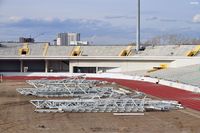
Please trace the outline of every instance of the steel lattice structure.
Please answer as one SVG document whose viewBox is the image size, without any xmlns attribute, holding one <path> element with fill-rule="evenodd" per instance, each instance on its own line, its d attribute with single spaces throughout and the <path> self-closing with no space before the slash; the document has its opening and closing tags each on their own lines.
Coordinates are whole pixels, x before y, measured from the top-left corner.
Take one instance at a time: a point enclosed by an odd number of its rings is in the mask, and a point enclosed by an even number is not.
<svg viewBox="0 0 200 133">
<path fill-rule="evenodd" d="M 145 98 L 141 99 L 137 98 L 129 98 L 117 99 L 111 98 L 107 98 L 105 99 L 81 99 L 61 100 L 31 100 L 30 102 L 36 107 L 35 111 L 40 112 L 51 112 L 53 109 L 53 112 L 143 112 L 148 110 L 167 111 L 173 109 L 179 109 L 183 107 L 177 102 L 175 101 L 168 101 L 150 100 L 152 99 L 145 100 Z"/>
<path fill-rule="evenodd" d="M 108 82 L 104 81 L 92 80 L 86 80 L 86 78 L 83 74 L 82 76 L 76 76 L 60 80 L 50 80 L 46 79 L 40 80 L 27 80 L 26 82 L 31 85 L 35 87 L 35 88 L 42 87 L 46 87 L 50 86 L 54 87 L 59 86 L 65 87 L 63 86 L 69 86 L 73 87 L 79 85 L 79 86 L 92 87 L 98 85 L 104 84 Z"/>
<path fill-rule="evenodd" d="M 111 99 L 81 99 L 63 100 L 31 100 L 31 103 L 36 107 L 38 111 L 42 111 L 46 110 L 48 113 L 48 109 L 57 109 L 58 111 L 71 112 L 143 112 L 144 110 L 142 103 L 140 99 L 115 99 L 109 98 Z"/>
<path fill-rule="evenodd" d="M 120 94 L 119 91 L 115 91 L 112 87 L 94 87 L 90 88 L 78 87 L 69 87 L 65 88 L 20 88 L 16 89 L 17 91 L 18 92 L 23 95 L 32 95 L 42 97 L 68 97 L 66 96 L 75 97 L 119 97 L 125 95 L 125 93 L 121 92 Z M 140 96 L 139 94 L 136 95 Z"/>
<path fill-rule="evenodd" d="M 149 98 L 146 98 L 145 94 L 140 92 L 135 91 L 130 93 L 130 92 L 121 88 L 115 89 L 112 87 L 105 86 L 104 82 L 95 80 L 86 80 L 84 76 L 74 77 L 62 80 L 30 80 L 26 82 L 36 87 L 34 88 L 20 88 L 16 89 L 20 94 L 27 95 L 32 95 L 42 97 L 65 97 L 63 96 L 70 97 L 78 97 L 66 100 L 31 100 L 30 102 L 36 107 L 35 111 L 40 112 L 143 112 L 151 110 L 158 111 L 166 111 L 174 109 L 179 109 L 184 108 L 176 101 L 169 101 L 153 100 Z M 104 83 L 104 87 L 96 87 L 96 85 L 100 85 Z"/>
<path fill-rule="evenodd" d="M 86 80 L 85 77 L 81 76 L 77 76 L 79 77 L 74 77 L 63 80 L 28 80 L 27 83 L 29 83 L 31 85 L 35 86 L 35 88 L 20 88 L 16 89 L 20 94 L 25 95 L 32 95 L 42 97 L 68 97 L 66 96 L 75 97 L 87 97 L 91 98 L 96 97 L 120 97 L 125 95 L 125 92 L 121 91 L 114 90 L 113 87 L 96 87 L 97 83 L 99 85 L 105 82 L 94 80 Z M 135 96 L 139 96 L 142 94 L 135 94 Z"/>
</svg>

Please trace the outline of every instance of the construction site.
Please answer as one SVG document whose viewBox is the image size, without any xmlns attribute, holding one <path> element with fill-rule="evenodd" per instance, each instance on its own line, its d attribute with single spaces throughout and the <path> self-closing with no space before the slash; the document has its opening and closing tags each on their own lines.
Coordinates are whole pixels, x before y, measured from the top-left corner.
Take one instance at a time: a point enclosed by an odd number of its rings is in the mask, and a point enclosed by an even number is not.
<svg viewBox="0 0 200 133">
<path fill-rule="evenodd" d="M 1 10 L 0 15 L 0 38 L 2 41 L 0 43 L 0 133 L 135 133 L 200 133 L 200 47 L 199 28 L 200 19 L 199 8 L 200 2 L 196 1 L 161 1 L 146 1 L 141 4 L 141 0 L 131 1 L 80 1 L 42 1 L 30 1 L 23 0 L 19 1 L 0 1 Z M 83 33 L 83 41 L 80 35 Z M 15 40 L 19 37 L 18 41 Z"/>
<path fill-rule="evenodd" d="M 184 45 L 148 46 L 144 51 L 135 52 L 135 46 L 51 46 L 46 43 L 1 43 L 0 52 L 0 69 L 1 73 L 0 94 L 0 132 L 5 133 L 14 132 L 27 133 L 47 132 L 58 133 L 69 132 L 78 133 L 83 132 L 88 133 L 92 132 L 107 133 L 123 133 L 142 132 L 153 133 L 157 132 L 192 133 L 200 133 L 200 112 L 200 78 L 199 45 Z"/>
<path fill-rule="evenodd" d="M 128 87 L 125 85 L 104 79 L 98 80 L 94 79 L 88 79 L 84 76 L 76 76 L 65 78 L 59 78 L 41 79 L 35 78 L 15 79 L 6 79 L 1 83 L 0 90 L 0 119 L 0 132 L 18 132 L 22 133 L 28 132 L 33 133 L 42 132 L 46 133 L 52 132 L 52 133 L 56 132 L 60 133 L 67 132 L 95 132 L 99 133 L 102 132 L 111 133 L 120 132 L 124 133 L 139 132 L 146 132 L 150 133 L 159 132 L 173 132 L 180 133 L 185 132 L 190 133 L 197 133 L 200 131 L 199 124 L 200 115 L 199 112 L 189 108 L 180 102 L 173 100 L 162 99 L 151 95 L 138 91 L 142 88 L 136 88 Z M 155 89 L 160 86 L 157 84 L 150 84 L 149 89 L 152 85 Z"/>
</svg>

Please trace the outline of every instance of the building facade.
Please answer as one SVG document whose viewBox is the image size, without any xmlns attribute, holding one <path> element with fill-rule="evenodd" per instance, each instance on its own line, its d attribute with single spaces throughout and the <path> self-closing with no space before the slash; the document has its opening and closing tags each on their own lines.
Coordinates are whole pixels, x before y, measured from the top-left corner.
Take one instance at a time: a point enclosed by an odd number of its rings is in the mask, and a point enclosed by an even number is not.
<svg viewBox="0 0 200 133">
<path fill-rule="evenodd" d="M 80 33 L 68 33 L 68 45 L 71 45 L 71 43 L 80 41 Z"/>
<path fill-rule="evenodd" d="M 80 33 L 59 33 L 57 37 L 57 45 L 61 46 L 60 45 L 66 46 L 71 45 L 71 41 L 73 44 L 73 42 L 77 42 L 80 41 Z"/>
</svg>

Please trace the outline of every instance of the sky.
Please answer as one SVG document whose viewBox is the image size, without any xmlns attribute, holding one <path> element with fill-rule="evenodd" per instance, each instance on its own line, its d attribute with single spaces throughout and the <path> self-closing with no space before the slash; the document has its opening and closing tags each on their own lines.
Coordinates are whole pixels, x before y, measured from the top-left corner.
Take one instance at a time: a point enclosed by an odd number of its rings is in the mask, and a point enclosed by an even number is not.
<svg viewBox="0 0 200 133">
<path fill-rule="evenodd" d="M 10 40 L 17 41 L 19 37 L 34 37 L 36 41 L 45 41 L 52 42 L 56 37 L 58 32 L 76 32 L 81 33 L 81 40 L 96 44 L 123 44 L 130 43 L 135 41 L 136 32 L 137 0 L 0 0 L 0 41 Z M 157 35 L 174 34 L 181 34 L 190 37 L 200 38 L 200 0 L 141 0 L 141 40 L 147 40 Z"/>
</svg>

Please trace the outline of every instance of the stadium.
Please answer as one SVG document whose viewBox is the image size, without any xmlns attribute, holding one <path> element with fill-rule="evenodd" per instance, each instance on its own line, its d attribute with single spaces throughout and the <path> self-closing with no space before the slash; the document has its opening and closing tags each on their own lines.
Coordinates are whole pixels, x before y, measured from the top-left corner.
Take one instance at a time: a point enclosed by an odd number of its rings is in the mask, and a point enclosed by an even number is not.
<svg viewBox="0 0 200 133">
<path fill-rule="evenodd" d="M 200 133 L 200 39 L 198 38 L 200 18 L 197 8 L 192 8 L 189 6 L 198 6 L 200 2 L 196 1 L 189 2 L 147 1 L 140 6 L 140 0 L 135 1 L 131 4 L 126 1 L 121 2 L 117 1 L 63 1 L 56 2 L 30 1 L 21 0 L 20 2 L 11 2 L 0 1 L 0 6 L 5 4 L 0 13 L 1 18 L 0 23 L 1 30 L 0 35 L 4 41 L 0 41 L 0 133 L 63 133 L 67 132 L 74 133 L 131 133 L 135 132 L 148 133 Z M 137 14 L 134 14 L 132 4 L 137 6 Z M 29 34 L 30 38 L 24 37 L 20 37 L 18 41 L 14 41 L 18 36 L 26 36 Z M 80 35 L 77 31 L 84 34 L 82 41 Z M 176 11 L 181 9 L 181 14 Z M 136 24 L 131 22 L 136 19 Z M 53 36 L 57 33 L 56 40 Z M 35 39 L 41 41 L 35 43 Z M 142 33 L 142 40 L 139 34 Z M 52 42 L 48 42 L 53 38 Z"/>
<path fill-rule="evenodd" d="M 186 91 L 194 93 L 200 93 L 200 73 L 199 57 L 200 45 L 178 45 L 156 46 L 148 46 L 143 50 L 139 52 L 135 51 L 135 46 L 128 45 L 114 46 L 64 46 L 52 46 L 47 43 L 1 43 L 0 54 L 0 70 L 4 78 L 10 78 L 14 76 L 23 77 L 62 77 L 77 74 L 87 74 L 88 78 L 103 78 L 128 80 L 131 79 L 138 81 L 142 81 L 165 85 L 169 87 L 175 87 L 174 92 L 176 90 L 185 92 Z M 188 103 L 188 106 L 195 109 L 200 110 L 200 104 L 197 98 L 195 101 L 195 96 L 199 97 L 199 94 L 195 94 L 191 96 L 190 102 L 186 102 L 190 99 L 183 99 L 183 103 Z M 195 105 L 189 105 L 191 102 Z M 178 97 L 174 99 L 178 100 Z"/>
<path fill-rule="evenodd" d="M 198 113 L 200 110 L 200 103 L 199 98 L 200 94 L 200 64 L 199 59 L 200 45 L 176 45 L 154 46 L 148 46 L 137 52 L 134 45 L 108 45 L 68 46 L 53 46 L 48 43 L 1 43 L 0 48 L 0 68 L 2 83 L 2 87 L 8 86 L 3 81 L 13 81 L 7 84 L 24 84 L 24 80 L 43 79 L 64 79 L 67 77 L 85 75 L 87 79 L 105 81 L 118 84 L 131 90 L 135 90 L 160 99 L 167 100 L 174 100 L 179 102 L 188 110 L 180 115 L 188 114 L 197 119 L 199 118 Z M 106 129 L 95 129 L 90 130 L 97 131 L 103 131 Z M 8 95 L 17 95 L 13 92 L 8 94 L 4 92 Z M 191 127 L 198 132 L 199 128 Z M 106 130 L 111 131 L 110 127 Z M 44 127 L 40 125 L 39 129 Z M 0 94 L 5 97 L 4 93 Z M 172 115 L 177 115 L 177 112 Z M 198 112 L 192 112 L 196 110 Z"/>
</svg>

